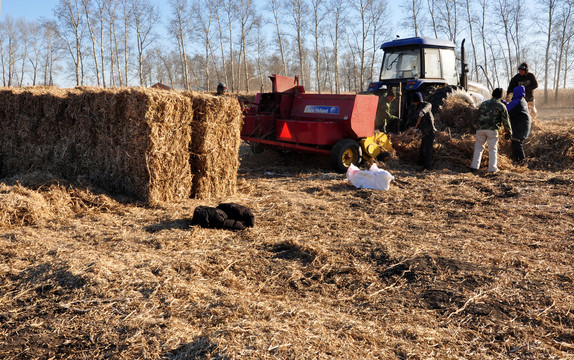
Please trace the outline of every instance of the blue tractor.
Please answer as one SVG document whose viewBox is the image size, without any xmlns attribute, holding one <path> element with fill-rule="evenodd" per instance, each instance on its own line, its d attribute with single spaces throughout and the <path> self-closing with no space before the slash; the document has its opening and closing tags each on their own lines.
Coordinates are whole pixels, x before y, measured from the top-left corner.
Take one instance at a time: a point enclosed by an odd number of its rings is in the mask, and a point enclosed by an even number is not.
<svg viewBox="0 0 574 360">
<path fill-rule="evenodd" d="M 384 55 L 380 72 L 379 81 L 370 83 L 367 92 L 380 96 L 385 94 L 390 87 L 400 95 L 399 100 L 393 110 L 401 118 L 401 110 L 406 108 L 411 102 L 411 97 L 414 92 L 421 92 L 425 100 L 433 104 L 433 114 L 439 114 L 447 99 L 454 97 L 462 100 L 470 106 L 474 107 L 490 97 L 488 88 L 481 84 L 467 80 L 467 66 L 465 62 L 464 39 L 462 43 L 460 64 L 457 68 L 457 62 L 454 43 L 447 40 L 415 37 L 411 38 L 398 39 L 383 43 L 381 47 L 384 51 Z"/>
</svg>

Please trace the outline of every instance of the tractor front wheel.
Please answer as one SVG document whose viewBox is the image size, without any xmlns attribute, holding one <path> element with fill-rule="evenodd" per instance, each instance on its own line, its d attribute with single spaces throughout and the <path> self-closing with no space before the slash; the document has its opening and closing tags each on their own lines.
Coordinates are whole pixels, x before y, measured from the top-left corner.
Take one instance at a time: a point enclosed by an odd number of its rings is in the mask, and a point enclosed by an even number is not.
<svg viewBox="0 0 574 360">
<path fill-rule="evenodd" d="M 335 143 L 331 151 L 331 164 L 335 170 L 341 173 L 345 173 L 351 164 L 358 166 L 362 158 L 362 151 L 360 145 L 355 141 L 351 139 L 341 139 Z"/>
</svg>

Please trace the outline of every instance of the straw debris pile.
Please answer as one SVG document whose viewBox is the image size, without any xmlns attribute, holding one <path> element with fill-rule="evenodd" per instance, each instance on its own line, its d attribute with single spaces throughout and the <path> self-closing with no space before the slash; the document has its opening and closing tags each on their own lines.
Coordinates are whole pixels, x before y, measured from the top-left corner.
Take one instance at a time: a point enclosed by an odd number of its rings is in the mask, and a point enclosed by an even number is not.
<svg viewBox="0 0 574 360">
<path fill-rule="evenodd" d="M 23 226 L 56 226 L 68 223 L 75 218 L 95 213 L 99 214 L 111 212 L 118 207 L 119 203 L 106 195 L 96 194 L 87 189 L 80 189 L 61 179 L 57 179 L 53 174 L 37 172 L 30 173 L 11 178 L 5 178 L 0 185 L 0 229 L 13 228 Z"/>
<path fill-rule="evenodd" d="M 464 102 L 453 98 L 446 102 L 442 112 L 436 116 L 436 126 L 438 130 L 435 141 L 434 163 L 436 168 L 457 171 L 467 168 L 473 156 L 478 109 L 469 107 Z M 528 168 L 543 170 L 561 170 L 572 169 L 574 162 L 574 128 L 565 127 L 562 119 L 554 122 L 534 122 L 530 136 L 525 143 L 524 148 L 528 161 Z M 398 158 L 403 162 L 413 164 L 417 162 L 421 142 L 420 133 L 400 133 L 392 136 L 392 142 Z M 515 167 L 511 159 L 511 142 L 501 137 L 499 141 L 498 164 L 502 169 L 509 169 Z M 488 163 L 488 151 L 484 150 L 482 159 L 481 168 L 485 168 Z"/>
<path fill-rule="evenodd" d="M 574 126 L 567 130 L 554 130 L 546 128 L 538 130 L 527 141 L 525 145 L 525 150 L 530 162 L 530 167 L 542 170 L 565 170 L 574 168 Z"/>
<path fill-rule="evenodd" d="M 471 107 L 465 102 L 460 99 L 454 98 L 448 98 L 444 105 L 441 112 L 437 115 L 436 122 L 436 126 L 441 129 L 444 129 L 456 134 L 474 134 L 476 130 L 476 122 L 478 115 L 478 108 Z"/>
<path fill-rule="evenodd" d="M 230 120 L 225 116 L 238 114 L 220 110 L 217 106 L 232 108 L 231 101 L 220 100 L 207 111 L 200 109 L 199 116 L 194 118 L 195 95 L 184 96 L 176 92 L 166 92 L 149 89 L 124 88 L 116 90 L 84 87 L 72 89 L 42 88 L 35 87 L 20 89 L 0 89 L 0 124 L 3 130 L 0 136 L 0 176 L 5 177 L 28 173 L 32 171 L 50 172 L 61 178 L 72 181 L 81 179 L 112 193 L 124 194 L 150 204 L 177 201 L 193 196 L 204 197 L 202 187 L 193 186 L 193 181 L 203 184 L 211 173 L 206 173 L 197 163 L 191 164 L 189 154 L 191 139 L 206 135 L 204 129 L 205 117 L 217 122 L 209 125 L 213 128 L 235 126 L 238 134 L 240 118 Z M 205 139 L 204 149 L 217 153 L 222 149 L 214 143 L 216 138 Z M 220 194 L 233 193 L 230 185 L 220 190 Z M 237 166 L 235 161 L 217 164 L 221 166 Z M 217 117 L 210 116 L 209 111 L 219 112 Z M 217 172 L 213 165 L 208 171 Z M 235 180 L 226 180 L 230 184 L 235 184 Z M 218 192 L 212 190 L 207 196 Z M 225 149 L 228 156 L 231 150 Z"/>
</svg>

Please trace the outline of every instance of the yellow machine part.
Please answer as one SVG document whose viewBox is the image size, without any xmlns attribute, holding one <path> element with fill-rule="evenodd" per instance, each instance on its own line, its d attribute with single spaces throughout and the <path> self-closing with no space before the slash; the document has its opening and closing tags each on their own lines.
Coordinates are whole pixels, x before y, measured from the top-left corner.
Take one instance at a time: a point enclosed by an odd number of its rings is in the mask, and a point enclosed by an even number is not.
<svg viewBox="0 0 574 360">
<path fill-rule="evenodd" d="M 388 135 L 384 133 L 377 130 L 373 136 L 361 139 L 360 142 L 363 152 L 363 157 L 366 161 L 370 158 L 376 158 L 383 152 L 393 152 L 392 144 Z"/>
</svg>

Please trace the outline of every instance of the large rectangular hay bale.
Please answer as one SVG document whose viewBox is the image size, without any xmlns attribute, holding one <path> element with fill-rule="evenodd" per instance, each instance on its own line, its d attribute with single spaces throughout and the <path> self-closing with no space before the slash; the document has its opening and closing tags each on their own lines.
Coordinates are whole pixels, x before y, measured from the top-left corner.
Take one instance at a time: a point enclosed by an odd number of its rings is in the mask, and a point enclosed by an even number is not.
<svg viewBox="0 0 574 360">
<path fill-rule="evenodd" d="M 35 87 L 31 88 L 0 88 L 0 147 L 1 173 L 2 177 L 35 171 L 45 171 L 72 181 L 82 177 L 110 192 L 126 194 L 151 204 L 181 200 L 190 196 L 192 177 L 189 161 L 189 148 L 193 111 L 191 99 L 176 92 L 165 92 L 147 89 L 124 88 L 118 89 L 86 88 L 64 89 Z"/>
<path fill-rule="evenodd" d="M 236 98 L 223 96 L 215 96 L 184 91 L 183 95 L 188 96 L 193 102 L 194 119 L 192 125 L 192 140 L 190 146 L 190 158 L 191 168 L 194 175 L 191 192 L 191 196 L 200 199 L 230 196 L 236 194 L 237 178 L 237 172 L 239 165 L 238 153 L 241 142 L 240 133 L 242 122 L 242 115 L 241 108 Z"/>
</svg>

